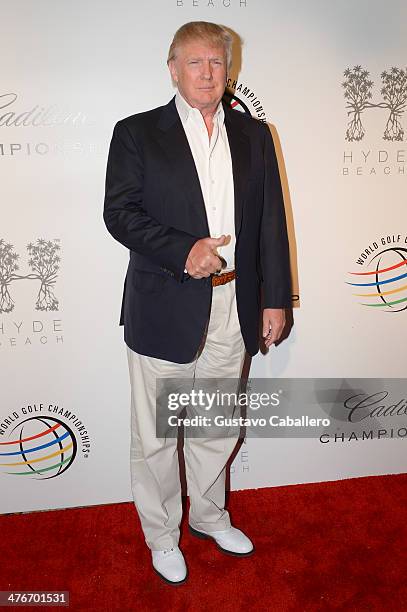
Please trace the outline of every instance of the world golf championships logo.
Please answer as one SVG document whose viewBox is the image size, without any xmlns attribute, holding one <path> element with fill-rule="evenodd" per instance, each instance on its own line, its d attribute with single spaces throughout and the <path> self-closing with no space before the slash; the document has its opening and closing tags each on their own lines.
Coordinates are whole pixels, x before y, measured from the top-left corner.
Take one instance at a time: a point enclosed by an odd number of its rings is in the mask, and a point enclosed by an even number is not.
<svg viewBox="0 0 407 612">
<path fill-rule="evenodd" d="M 0 464 L 2 471 L 17 476 L 31 476 L 37 479 L 49 479 L 61 475 L 73 464 L 77 451 L 77 443 L 74 433 L 67 424 L 56 418 L 45 416 L 35 416 L 24 420 L 10 431 L 11 440 L 4 442 L 0 442 Z"/>
<path fill-rule="evenodd" d="M 226 91 L 223 97 L 224 101 L 233 109 L 249 115 L 251 116 L 251 113 L 249 109 L 246 104 L 231 91 Z"/>
<path fill-rule="evenodd" d="M 223 98 L 224 102 L 229 105 L 233 109 L 254 117 L 262 122 L 266 122 L 266 114 L 262 103 L 253 90 L 243 83 L 228 77 L 226 84 L 226 87 Z"/>
<path fill-rule="evenodd" d="M 382 249 L 371 256 L 374 251 L 379 248 L 379 244 L 375 241 L 361 256 L 356 262 L 360 265 L 366 265 L 367 270 L 362 272 L 349 272 L 355 281 L 346 283 L 358 290 L 353 295 L 363 300 L 358 303 L 364 306 L 388 312 L 399 312 L 407 309 L 407 248 L 396 246 Z"/>
</svg>

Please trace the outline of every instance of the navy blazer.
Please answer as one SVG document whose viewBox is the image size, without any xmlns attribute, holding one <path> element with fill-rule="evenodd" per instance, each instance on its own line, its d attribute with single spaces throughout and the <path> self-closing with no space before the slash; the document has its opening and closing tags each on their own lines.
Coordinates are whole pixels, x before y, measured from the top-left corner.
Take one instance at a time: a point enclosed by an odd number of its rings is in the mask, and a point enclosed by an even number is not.
<svg viewBox="0 0 407 612">
<path fill-rule="evenodd" d="M 210 311 L 212 291 L 211 279 L 194 279 L 183 272 L 188 254 L 196 240 L 210 236 L 204 201 L 193 157 L 173 99 L 167 105 L 125 118 L 116 124 L 110 146 L 107 168 L 104 220 L 111 235 L 131 251 L 123 295 L 120 324 L 124 324 L 124 338 L 127 345 L 137 353 L 179 363 L 193 361 L 201 343 Z M 291 307 L 291 290 L 288 241 L 281 184 L 272 136 L 268 126 L 224 104 L 226 127 L 232 159 L 235 202 L 235 222 L 236 240 L 235 257 L 237 305 L 241 331 L 248 354 L 255 355 L 259 348 L 260 292 L 263 288 L 263 307 L 282 308 Z"/>
</svg>

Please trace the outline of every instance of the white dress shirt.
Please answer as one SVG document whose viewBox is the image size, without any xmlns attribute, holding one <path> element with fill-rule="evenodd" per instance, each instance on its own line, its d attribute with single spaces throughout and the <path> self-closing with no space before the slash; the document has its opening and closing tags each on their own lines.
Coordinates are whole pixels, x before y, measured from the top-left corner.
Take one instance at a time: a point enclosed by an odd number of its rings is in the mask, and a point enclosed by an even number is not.
<svg viewBox="0 0 407 612">
<path fill-rule="evenodd" d="M 217 252 L 226 260 L 226 266 L 222 271 L 234 269 L 235 234 L 234 211 L 234 188 L 231 156 L 226 128 L 224 122 L 224 111 L 221 101 L 213 117 L 213 130 L 210 138 L 203 118 L 199 110 L 190 106 L 177 91 L 175 102 L 193 157 L 197 171 L 204 200 L 209 228 L 211 237 L 218 238 L 223 234 L 231 238 L 229 244 L 217 248 Z"/>
</svg>

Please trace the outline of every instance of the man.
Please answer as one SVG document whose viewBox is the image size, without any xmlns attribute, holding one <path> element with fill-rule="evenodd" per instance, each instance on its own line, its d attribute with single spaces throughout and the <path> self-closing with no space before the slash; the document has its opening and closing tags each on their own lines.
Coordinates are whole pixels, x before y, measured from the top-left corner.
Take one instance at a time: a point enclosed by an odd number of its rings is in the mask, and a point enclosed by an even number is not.
<svg viewBox="0 0 407 612">
<path fill-rule="evenodd" d="M 155 570 L 170 584 L 178 584 L 187 578 L 187 568 L 178 544 L 182 508 L 176 438 L 157 438 L 155 428 L 156 378 L 240 378 L 246 349 L 253 356 L 259 349 L 260 287 L 265 301 L 262 317 L 264 342 L 268 348 L 279 339 L 285 324 L 284 310 L 291 302 L 288 245 L 282 193 L 272 137 L 267 126 L 224 105 L 222 99 L 231 59 L 232 35 L 223 27 L 205 22 L 191 22 L 179 28 L 169 49 L 168 64 L 177 95 L 165 106 L 121 120 L 115 126 L 108 159 L 104 219 L 109 232 L 131 252 L 124 290 L 121 319 L 127 351 L 132 392 L 131 415 L 131 478 L 134 499 Z M 221 551 L 243 557 L 253 552 L 253 544 L 243 532 L 232 526 L 225 505 L 226 464 L 236 444 L 236 438 L 185 439 L 184 450 L 187 482 L 190 501 L 189 522 L 191 534 L 214 541 Z"/>
</svg>

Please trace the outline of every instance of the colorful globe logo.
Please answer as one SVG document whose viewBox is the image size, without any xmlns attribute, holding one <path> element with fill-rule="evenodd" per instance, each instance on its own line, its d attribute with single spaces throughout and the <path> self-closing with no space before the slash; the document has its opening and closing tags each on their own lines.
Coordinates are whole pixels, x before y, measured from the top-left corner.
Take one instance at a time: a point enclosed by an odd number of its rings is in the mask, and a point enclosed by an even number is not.
<svg viewBox="0 0 407 612">
<path fill-rule="evenodd" d="M 77 451 L 77 443 L 73 432 L 66 424 L 59 420 L 51 417 L 38 416 L 29 418 L 17 425 L 9 434 L 14 438 L 6 442 L 0 442 L 0 465 L 3 472 L 13 475 L 31 477 L 35 479 L 48 479 L 58 477 L 67 470 L 74 461 Z"/>
<path fill-rule="evenodd" d="M 359 288 L 358 291 L 363 291 L 352 294 L 364 300 L 359 303 L 363 306 L 374 308 L 387 312 L 399 312 L 407 309 L 407 249 L 400 247 L 393 247 L 385 249 L 373 256 L 367 264 L 369 271 L 359 272 L 351 272 L 352 277 L 357 277 L 359 282 L 348 282 L 349 285 Z"/>
</svg>

